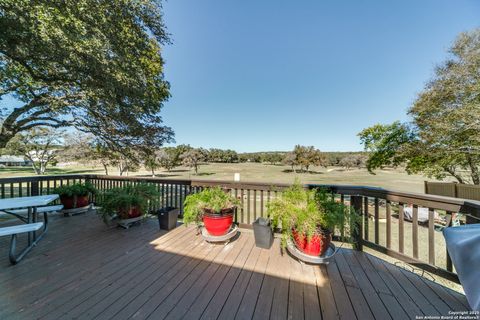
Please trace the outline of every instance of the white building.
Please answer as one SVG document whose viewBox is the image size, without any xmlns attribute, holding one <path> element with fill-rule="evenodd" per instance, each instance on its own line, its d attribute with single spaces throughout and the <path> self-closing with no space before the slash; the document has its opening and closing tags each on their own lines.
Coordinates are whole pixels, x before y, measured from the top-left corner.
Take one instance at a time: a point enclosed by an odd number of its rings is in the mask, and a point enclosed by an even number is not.
<svg viewBox="0 0 480 320">
<path fill-rule="evenodd" d="M 31 165 L 31 161 L 27 160 L 22 156 L 4 155 L 2 156 L 0 156 L 0 165 L 3 166 L 27 166 Z"/>
</svg>

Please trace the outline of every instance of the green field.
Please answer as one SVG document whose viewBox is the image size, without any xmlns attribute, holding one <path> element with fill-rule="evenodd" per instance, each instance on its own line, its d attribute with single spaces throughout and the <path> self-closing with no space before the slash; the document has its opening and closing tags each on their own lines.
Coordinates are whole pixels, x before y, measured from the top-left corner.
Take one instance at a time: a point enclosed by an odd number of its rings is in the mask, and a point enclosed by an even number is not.
<svg viewBox="0 0 480 320">
<path fill-rule="evenodd" d="M 377 171 L 375 175 L 370 174 L 366 169 L 355 169 L 347 170 L 336 167 L 312 167 L 309 173 L 292 173 L 290 167 L 281 165 L 272 165 L 256 163 L 236 163 L 232 164 L 214 163 L 200 165 L 198 176 L 190 168 L 177 167 L 169 172 L 162 170 L 156 171 L 156 176 L 161 178 L 182 179 L 233 180 L 234 173 L 240 173 L 241 181 L 256 182 L 291 183 L 297 178 L 304 183 L 363 185 L 379 187 L 394 190 L 423 193 L 423 181 L 429 179 L 420 175 L 409 175 L 402 169 L 387 169 Z M 79 174 L 83 173 L 104 174 L 103 168 L 88 166 L 69 166 L 65 167 L 49 167 L 47 174 Z M 34 175 L 33 170 L 27 167 L 21 168 L 10 168 L 0 168 L 0 177 L 27 176 Z M 143 170 L 136 172 L 129 172 L 130 176 L 136 175 L 151 176 L 149 172 Z M 116 175 L 118 170 L 110 167 L 109 174 Z"/>
</svg>

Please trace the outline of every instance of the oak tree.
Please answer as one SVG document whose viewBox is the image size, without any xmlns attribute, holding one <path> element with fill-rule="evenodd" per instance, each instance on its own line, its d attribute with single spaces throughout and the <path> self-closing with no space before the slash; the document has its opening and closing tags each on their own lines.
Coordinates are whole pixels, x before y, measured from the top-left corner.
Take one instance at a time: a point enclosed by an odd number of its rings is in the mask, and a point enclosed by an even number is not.
<svg viewBox="0 0 480 320">
<path fill-rule="evenodd" d="M 46 173 L 47 167 L 55 161 L 59 151 L 62 149 L 62 133 L 59 132 L 51 128 L 37 127 L 39 128 L 33 128 L 27 131 L 17 135 L 14 138 L 10 140 L 5 149 L 4 152 L 12 154 L 18 154 L 29 160 L 35 173 L 38 175 L 42 175 Z"/>
<path fill-rule="evenodd" d="M 450 50 L 450 57 L 435 69 L 435 74 L 419 95 L 409 111 L 412 121 L 404 124 L 397 122 L 390 125 L 376 125 L 366 129 L 359 133 L 360 138 L 364 145 L 366 150 L 371 152 L 367 165 L 368 169 L 372 171 L 384 165 L 394 165 L 405 164 L 408 173 L 422 173 L 428 176 L 442 179 L 448 176 L 455 178 L 459 183 L 467 183 L 480 184 L 480 28 L 459 35 Z"/>
<path fill-rule="evenodd" d="M 186 166 L 194 169 L 195 174 L 198 174 L 198 167 L 200 166 L 201 162 L 205 160 L 206 155 L 206 151 L 201 148 L 197 148 L 199 149 L 192 149 L 188 151 L 187 151 L 181 155 L 182 163 L 182 164 Z"/>
<path fill-rule="evenodd" d="M 160 0 L 87 0 L 67 1 L 59 0 L 43 1 L 21 0 L 2 0 L 0 4 L 0 96 L 12 96 L 23 105 L 18 107 L 8 106 L 1 116 L 0 137 L 0 148 L 5 146 L 17 133 L 40 127 L 58 128 L 72 126 L 83 132 L 90 133 L 107 144 L 117 149 L 153 145 L 159 146 L 173 139 L 173 131 L 162 123 L 160 112 L 164 102 L 169 98 L 169 84 L 164 78 L 164 62 L 161 56 L 161 46 L 170 42 L 164 25 Z"/>
</svg>

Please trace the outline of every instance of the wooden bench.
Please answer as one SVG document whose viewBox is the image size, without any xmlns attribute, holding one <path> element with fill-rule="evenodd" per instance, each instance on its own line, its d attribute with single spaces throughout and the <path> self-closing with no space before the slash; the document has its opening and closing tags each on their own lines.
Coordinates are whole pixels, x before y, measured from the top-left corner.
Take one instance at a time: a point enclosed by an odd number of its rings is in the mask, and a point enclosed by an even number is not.
<svg viewBox="0 0 480 320">
<path fill-rule="evenodd" d="M 37 207 L 37 213 L 46 213 L 60 211 L 63 209 L 63 205 L 55 205 L 51 206 Z M 13 210 L 8 210 L 8 213 L 13 214 L 19 215 L 23 215 L 28 213 L 28 209 L 17 209 Z"/>
<path fill-rule="evenodd" d="M 10 248 L 9 253 L 9 258 L 11 263 L 14 264 L 18 263 L 36 244 L 36 240 L 34 243 L 30 244 L 17 256 L 15 255 L 17 235 L 19 234 L 33 232 L 40 230 L 44 224 L 43 222 L 39 222 L 35 223 L 25 224 L 6 227 L 0 227 L 0 236 L 11 236 Z"/>
<path fill-rule="evenodd" d="M 29 214 L 27 208 L 10 210 L 4 210 L 0 211 L 0 213 L 5 213 L 16 217 L 27 224 L 37 223 L 37 214 L 43 214 L 43 233 L 38 237 L 41 238 L 44 232 L 48 229 L 48 214 L 54 212 L 60 211 L 63 209 L 63 205 L 53 205 L 51 206 L 37 207 L 33 216 L 29 219 L 27 215 Z M 37 241 L 37 237 L 34 237 L 33 241 Z M 31 240 L 29 234 L 29 246 Z"/>
</svg>

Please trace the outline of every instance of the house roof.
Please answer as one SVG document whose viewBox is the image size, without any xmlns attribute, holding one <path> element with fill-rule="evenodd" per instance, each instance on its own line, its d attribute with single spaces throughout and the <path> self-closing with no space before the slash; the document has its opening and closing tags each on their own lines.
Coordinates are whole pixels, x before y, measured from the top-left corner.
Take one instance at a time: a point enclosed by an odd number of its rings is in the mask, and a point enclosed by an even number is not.
<svg viewBox="0 0 480 320">
<path fill-rule="evenodd" d="M 4 156 L 0 156 L 0 162 L 18 162 L 23 163 L 27 161 L 22 156 L 6 155 L 2 155 Z"/>
</svg>

